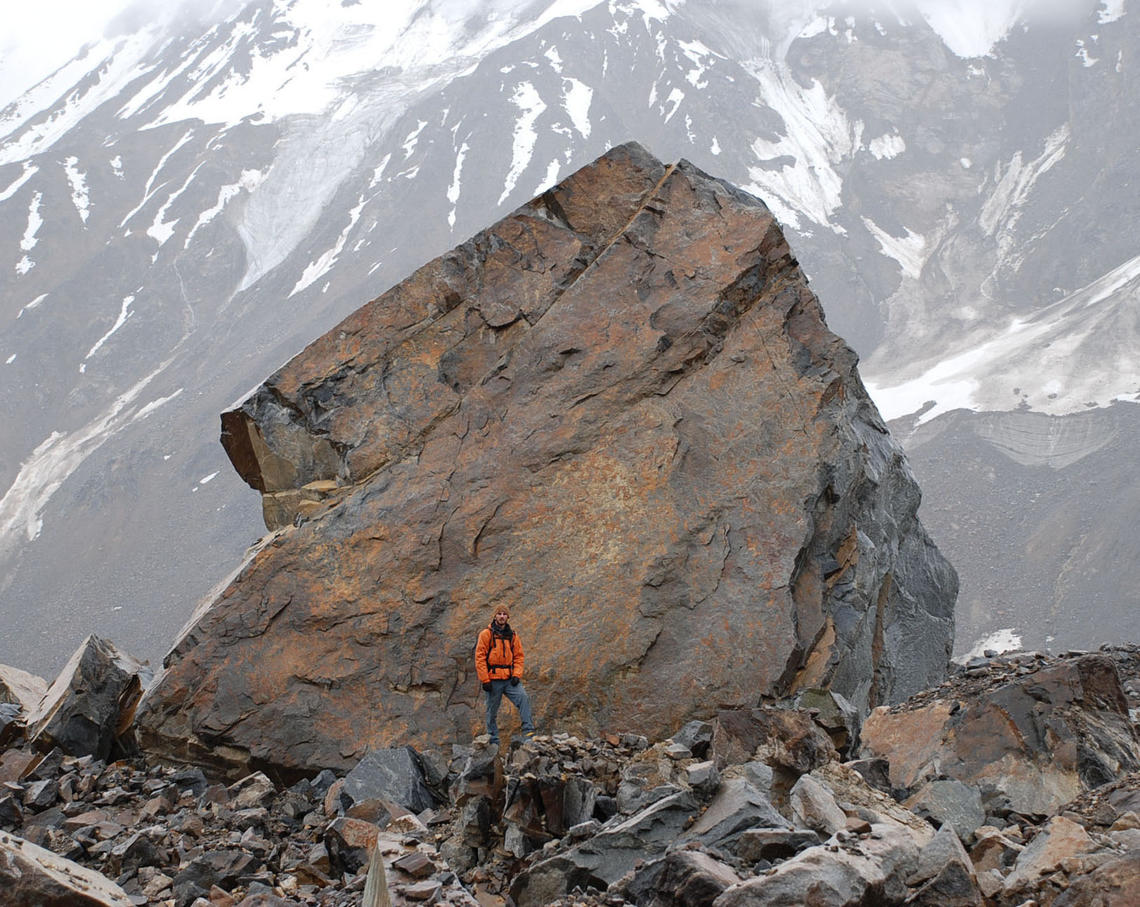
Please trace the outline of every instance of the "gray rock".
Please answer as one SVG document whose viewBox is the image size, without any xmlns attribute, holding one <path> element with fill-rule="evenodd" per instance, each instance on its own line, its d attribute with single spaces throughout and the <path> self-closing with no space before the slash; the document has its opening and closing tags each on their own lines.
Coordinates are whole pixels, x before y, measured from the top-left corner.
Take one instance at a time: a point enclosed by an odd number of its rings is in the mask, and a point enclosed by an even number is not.
<svg viewBox="0 0 1140 907">
<path fill-rule="evenodd" d="M 220 848 L 200 855 L 191 860 L 173 879 L 173 886 L 177 907 L 184 907 L 198 897 L 207 897 L 212 886 L 217 885 L 227 889 L 252 876 L 260 866 L 260 862 L 240 848 Z"/>
<path fill-rule="evenodd" d="M 25 730 L 24 719 L 24 712 L 17 703 L 0 703 L 0 750 L 5 749 L 12 744 L 23 738 Z"/>
<path fill-rule="evenodd" d="M 344 793 L 354 802 L 380 798 L 390 800 L 416 813 L 435 805 L 436 801 L 427 785 L 418 755 L 411 746 L 373 750 L 366 754 L 345 778 Z"/>
<path fill-rule="evenodd" d="M 715 797 L 697 821 L 681 837 L 682 842 L 697 841 L 707 847 L 730 847 L 744 830 L 760 827 L 775 828 L 790 828 L 789 823 L 775 808 L 764 793 L 759 790 L 744 778 L 731 778 L 723 782 Z"/>
<path fill-rule="evenodd" d="M 792 701 L 797 708 L 809 710 L 815 722 L 827 731 L 840 754 L 853 752 L 857 746 L 861 721 L 858 711 L 850 701 L 837 691 L 822 689 L 811 689 L 800 691 Z"/>
<path fill-rule="evenodd" d="M 700 796 L 707 796 L 713 794 L 720 785 L 720 775 L 713 760 L 692 764 L 686 768 L 686 780 L 690 787 Z"/>
<path fill-rule="evenodd" d="M 788 859 L 804 849 L 821 843 L 819 835 L 815 831 L 806 830 L 752 828 L 741 832 L 736 844 L 736 856 L 745 863 L 754 864 L 763 860 L 772 863 Z"/>
<path fill-rule="evenodd" d="M 973 865 L 953 827 L 945 824 L 920 851 L 916 868 L 906 883 L 911 887 L 916 887 L 934 878 L 950 863 L 961 863 L 973 875 Z"/>
<path fill-rule="evenodd" d="M 38 706 L 48 688 L 47 682 L 42 678 L 12 666 L 0 665 L 0 703 L 17 705 L 25 715 L 32 713 Z"/>
<path fill-rule="evenodd" d="M 625 778 L 619 783 L 616 800 L 619 812 L 627 815 L 631 815 L 645 809 L 654 803 L 672 797 L 683 789 L 678 785 L 669 783 L 659 784 L 649 787 L 643 786 L 641 779 L 633 778 Z"/>
<path fill-rule="evenodd" d="M 714 729 L 711 723 L 699 720 L 694 720 L 687 723 L 672 736 L 673 741 L 687 747 L 695 758 L 701 759 L 706 757 L 709 748 L 712 742 Z"/>
<path fill-rule="evenodd" d="M 968 865 L 957 862 L 950 862 L 943 866 L 936 876 L 926 882 L 906 900 L 907 907 L 983 907 L 985 900 L 979 887 L 977 879 Z"/>
<path fill-rule="evenodd" d="M 268 805 L 276 793 L 276 789 L 272 781 L 264 773 L 258 772 L 247 776 L 230 786 L 227 790 L 230 795 L 232 808 L 239 810 Z"/>
<path fill-rule="evenodd" d="M 846 827 L 847 816 L 836 801 L 830 789 L 810 775 L 804 775 L 798 779 L 789 794 L 789 807 L 793 819 L 797 826 L 808 828 L 828 837 Z"/>
<path fill-rule="evenodd" d="M 0 887 L 6 907 L 40 907 L 44 905 L 67 905 L 71 907 L 133 907 L 133 903 L 123 889 L 99 873 L 81 866 L 26 840 L 0 831 Z"/>
<path fill-rule="evenodd" d="M 869 758 L 854 760 L 845 764 L 859 773 L 870 786 L 888 795 L 892 794 L 892 787 L 890 779 L 888 760 L 883 758 Z"/>
<path fill-rule="evenodd" d="M 774 772 L 771 766 L 759 761 L 748 761 L 736 768 L 747 780 L 763 793 L 768 794 L 772 789 L 774 778 Z"/>
<path fill-rule="evenodd" d="M 985 823 L 985 811 L 980 793 L 976 787 L 953 779 L 943 779 L 923 783 L 903 804 L 917 815 L 927 819 L 938 826 L 950 825 L 964 842 L 971 840 L 976 829 Z"/>
<path fill-rule="evenodd" d="M 671 853 L 636 872 L 633 879 L 625 888 L 625 897 L 640 907 L 709 907 L 725 889 L 740 882 L 740 877 L 728 866 L 706 853 L 690 850 L 680 850 Z"/>
<path fill-rule="evenodd" d="M 28 719 L 28 737 L 41 751 L 55 746 L 73 756 L 92 755 L 105 760 L 117 751 L 117 729 L 129 726 L 145 685 L 149 682 L 150 672 L 146 666 L 119 650 L 111 643 L 92 635 L 84 640 L 44 696 L 35 712 Z"/>
<path fill-rule="evenodd" d="M 578 887 L 604 890 L 632 869 L 638 861 L 652 859 L 665 851 L 699 810 L 698 803 L 689 791 L 680 791 L 651 805 L 640 812 L 578 844 L 565 851 L 537 863 L 517 876 L 510 885 L 510 896 L 519 907 L 540 907 Z"/>
<path fill-rule="evenodd" d="M 823 845 L 810 848 L 781 864 L 770 873 L 747 880 L 726 890 L 714 903 L 714 907 L 787 907 L 791 905 L 811 904 L 815 907 L 853 907 L 857 905 L 901 903 L 908 892 L 904 881 L 911 873 L 917 859 L 918 849 L 906 830 L 893 825 L 876 825 L 872 834 L 849 846 Z"/>
</svg>

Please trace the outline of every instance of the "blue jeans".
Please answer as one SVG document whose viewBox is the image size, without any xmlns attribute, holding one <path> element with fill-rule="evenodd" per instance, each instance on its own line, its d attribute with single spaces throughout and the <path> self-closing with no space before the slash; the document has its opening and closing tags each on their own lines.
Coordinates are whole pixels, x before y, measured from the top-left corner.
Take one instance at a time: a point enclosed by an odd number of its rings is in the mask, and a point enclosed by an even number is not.
<svg viewBox="0 0 1140 907">
<path fill-rule="evenodd" d="M 504 694 L 518 709 L 524 734 L 534 734 L 534 728 L 529 700 L 522 683 L 512 686 L 509 680 L 491 680 L 491 691 L 484 691 L 486 706 L 486 727 L 493 743 L 497 743 L 499 738 L 497 723 L 497 715 Z"/>
</svg>

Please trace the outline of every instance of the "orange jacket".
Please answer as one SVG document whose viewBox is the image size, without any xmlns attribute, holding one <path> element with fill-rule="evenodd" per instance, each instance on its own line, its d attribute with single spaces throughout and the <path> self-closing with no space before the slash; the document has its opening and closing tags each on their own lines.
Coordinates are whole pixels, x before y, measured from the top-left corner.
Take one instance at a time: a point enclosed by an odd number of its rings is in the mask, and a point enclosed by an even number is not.
<svg viewBox="0 0 1140 907">
<path fill-rule="evenodd" d="M 508 679 L 513 676 L 521 678 L 523 674 L 524 654 L 519 635 L 515 633 L 510 641 L 493 633 L 491 627 L 486 627 L 479 633 L 475 657 L 477 675 L 481 684 L 494 680 Z"/>
</svg>

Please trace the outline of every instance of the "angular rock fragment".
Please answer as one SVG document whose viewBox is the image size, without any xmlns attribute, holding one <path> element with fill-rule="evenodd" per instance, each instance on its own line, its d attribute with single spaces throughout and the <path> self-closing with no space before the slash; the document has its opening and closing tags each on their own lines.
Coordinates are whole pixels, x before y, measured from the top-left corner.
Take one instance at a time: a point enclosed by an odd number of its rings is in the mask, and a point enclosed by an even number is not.
<svg viewBox="0 0 1140 907">
<path fill-rule="evenodd" d="M 47 682 L 42 678 L 11 666 L 0 665 L 0 703 L 16 704 L 26 716 L 35 711 L 48 688 Z"/>
<path fill-rule="evenodd" d="M 680 838 L 684 842 L 695 841 L 706 847 L 730 850 L 734 848 L 741 834 L 748 829 L 765 828 L 787 829 L 791 827 L 787 821 L 775 808 L 764 794 L 744 778 L 731 778 L 724 781 L 712 800 L 693 824 Z"/>
<path fill-rule="evenodd" d="M 46 907 L 52 905 L 75 907 L 133 907 L 133 902 L 119 886 L 99 873 L 86 868 L 21 838 L 0 831 L 0 887 L 6 907 Z"/>
<path fill-rule="evenodd" d="M 849 846 L 818 846 L 807 849 L 778 866 L 770 873 L 746 880 L 726 890 L 715 902 L 715 907 L 777 907 L 794 904 L 816 904 L 831 907 L 856 907 L 863 904 L 901 904 L 907 893 L 905 881 L 917 863 L 918 848 L 908 833 L 898 826 L 875 826 L 873 832 Z"/>
<path fill-rule="evenodd" d="M 436 800 L 427 786 L 420 757 L 411 746 L 370 751 L 346 776 L 343 791 L 353 803 L 376 798 L 389 800 L 413 812 L 418 813 L 435 805 Z"/>
<path fill-rule="evenodd" d="M 706 853 L 692 850 L 676 851 L 637 871 L 633 879 L 625 888 L 625 896 L 639 907 L 709 907 L 725 889 L 741 881 L 739 876 L 728 866 Z"/>
<path fill-rule="evenodd" d="M 93 635 L 84 640 L 44 695 L 37 709 L 28 719 L 28 739 L 43 752 L 56 746 L 68 754 L 77 756 L 90 755 L 106 761 L 130 729 L 138 703 L 149 676 L 146 666 L 118 649 L 110 642 Z"/>
<path fill-rule="evenodd" d="M 517 876 L 511 884 L 510 895 L 519 907 L 540 907 L 578 887 L 604 890 L 632 869 L 641 860 L 649 860 L 663 853 L 698 812 L 698 804 L 689 792 L 683 791 L 661 800 L 616 825 L 608 826 L 592 837 L 560 854 L 539 861 Z"/>
<path fill-rule="evenodd" d="M 971 839 L 973 834 L 986 820 L 980 792 L 976 788 L 953 779 L 924 782 L 903 804 L 918 816 L 927 819 L 940 828 L 946 826 L 952 827 L 963 840 Z"/>
<path fill-rule="evenodd" d="M 756 760 L 799 776 L 838 757 L 830 737 L 804 711 L 769 707 L 742 710 L 722 710 L 718 713 L 712 745 L 718 764 Z"/>
<path fill-rule="evenodd" d="M 1013 892 L 1060 868 L 1066 860 L 1095 849 L 1094 841 L 1080 825 L 1062 816 L 1055 816 L 1046 825 L 1018 856 L 1012 871 L 1006 879 L 1005 886 L 1007 891 Z"/>
</svg>

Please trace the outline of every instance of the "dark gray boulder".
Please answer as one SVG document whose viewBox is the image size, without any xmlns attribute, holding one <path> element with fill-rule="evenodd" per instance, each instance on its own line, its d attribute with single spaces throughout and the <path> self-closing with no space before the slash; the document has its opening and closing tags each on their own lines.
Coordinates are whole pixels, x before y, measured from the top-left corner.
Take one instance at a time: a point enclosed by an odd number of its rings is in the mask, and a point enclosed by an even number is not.
<svg viewBox="0 0 1140 907">
<path fill-rule="evenodd" d="M 432 807 L 437 803 L 427 785 L 422 764 L 416 751 L 409 746 L 372 750 L 346 775 L 343 791 L 354 803 L 376 799 L 389 800 L 416 813 Z"/>
<path fill-rule="evenodd" d="M 28 738 L 36 748 L 45 751 L 55 747 L 72 756 L 91 755 L 104 760 L 127 746 L 126 737 L 144 688 L 150 680 L 149 668 L 107 641 L 91 634 L 83 641 L 44 696 L 37 709 L 28 719 Z"/>
</svg>

